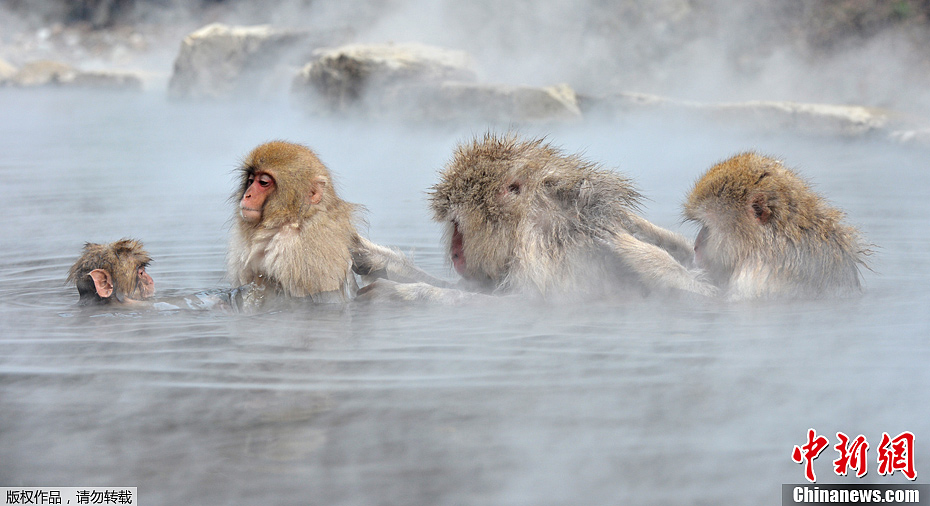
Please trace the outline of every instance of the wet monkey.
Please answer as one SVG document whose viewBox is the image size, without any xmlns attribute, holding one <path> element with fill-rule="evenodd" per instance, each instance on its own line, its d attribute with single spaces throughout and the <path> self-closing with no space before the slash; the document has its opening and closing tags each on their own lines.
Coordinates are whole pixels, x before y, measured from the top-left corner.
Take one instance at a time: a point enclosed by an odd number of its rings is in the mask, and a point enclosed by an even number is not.
<svg viewBox="0 0 930 506">
<path fill-rule="evenodd" d="M 459 146 L 429 195 L 434 220 L 445 225 L 446 248 L 452 265 L 470 288 L 492 294 L 525 293 L 550 297 L 564 294 L 641 291 L 683 291 L 712 296 L 717 290 L 688 268 L 693 256 L 693 245 L 684 237 L 654 225 L 637 214 L 640 197 L 627 178 L 574 155 L 566 154 L 540 139 L 524 140 L 513 134 L 488 135 Z M 421 284 L 398 285 L 380 282 L 365 291 L 369 297 L 458 300 L 462 295 Z"/>
<path fill-rule="evenodd" d="M 358 207 L 339 198 L 334 189 L 329 171 L 313 151 L 302 145 L 279 141 L 259 145 L 246 156 L 239 170 L 239 185 L 233 197 L 237 203 L 227 258 L 228 274 L 234 286 L 251 285 L 290 297 L 309 297 L 315 301 L 344 301 L 353 298 L 358 287 L 352 269 L 352 251 L 359 239 L 354 222 Z"/>
<path fill-rule="evenodd" d="M 81 256 L 69 270 L 67 281 L 77 287 L 81 304 L 129 304 L 152 297 L 155 291 L 154 282 L 151 276 L 146 272 L 146 268 L 152 260 L 139 241 L 126 238 L 107 244 L 86 243 Z"/>
<path fill-rule="evenodd" d="M 746 152 L 714 165 L 695 184 L 684 205 L 685 218 L 702 226 L 695 242 L 696 264 L 706 272 L 711 281 L 721 288 L 728 299 L 742 299 L 772 296 L 816 296 L 854 293 L 860 291 L 860 267 L 866 267 L 865 258 L 870 252 L 857 229 L 844 223 L 844 213 L 828 204 L 826 200 L 811 190 L 808 184 L 779 160 L 751 152 Z"/>
</svg>

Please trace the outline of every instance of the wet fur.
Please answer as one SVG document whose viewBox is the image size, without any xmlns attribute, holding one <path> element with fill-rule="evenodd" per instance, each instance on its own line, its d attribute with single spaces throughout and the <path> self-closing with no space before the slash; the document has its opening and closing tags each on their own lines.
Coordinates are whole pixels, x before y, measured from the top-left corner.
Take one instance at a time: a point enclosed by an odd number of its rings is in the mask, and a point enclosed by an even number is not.
<svg viewBox="0 0 930 506">
<path fill-rule="evenodd" d="M 352 270 L 352 249 L 359 239 L 354 222 L 357 207 L 340 199 L 333 188 L 329 171 L 310 149 L 296 144 L 276 141 L 258 146 L 246 158 L 241 167 L 242 182 L 233 198 L 237 204 L 227 260 L 229 277 L 235 286 L 252 283 L 273 288 L 289 297 L 304 297 L 325 292 L 341 291 L 346 299 L 354 294 L 355 280 Z M 268 198 L 259 223 L 250 223 L 239 217 L 238 204 L 247 188 L 248 175 L 258 169 L 271 173 L 275 179 L 275 193 Z M 312 190 L 312 182 L 320 176 L 326 181 L 321 202 L 312 206 L 306 198 Z"/>
<path fill-rule="evenodd" d="M 860 290 L 860 267 L 867 267 L 865 257 L 871 252 L 858 231 L 843 222 L 844 213 L 828 204 L 824 198 L 814 192 L 804 180 L 778 160 L 750 152 L 739 154 L 714 166 L 696 182 L 684 206 L 686 219 L 703 224 L 708 230 L 704 267 L 711 279 L 726 290 L 729 298 L 742 299 L 769 296 L 812 296 L 855 293 Z"/>
<path fill-rule="evenodd" d="M 139 267 L 146 267 L 153 261 L 139 240 L 124 238 L 109 244 L 85 243 L 81 256 L 69 270 L 67 281 L 76 285 L 82 303 L 104 303 L 109 302 L 111 298 L 121 301 L 128 296 L 135 297 L 137 289 L 138 271 Z M 113 296 L 105 299 L 97 295 L 94 283 L 90 276 L 91 271 L 101 269 L 110 273 L 114 287 Z"/>
<path fill-rule="evenodd" d="M 429 196 L 435 220 L 446 225 L 445 239 L 448 248 L 456 225 L 464 238 L 465 278 L 495 292 L 535 292 L 544 295 L 555 292 L 616 291 L 617 284 L 650 288 L 691 287 L 700 292 L 705 290 L 694 284 L 681 262 L 690 263 L 691 244 L 682 237 L 653 225 L 635 214 L 641 197 L 628 178 L 574 155 L 565 154 L 541 139 L 523 140 L 513 134 L 501 136 L 486 134 L 484 138 L 460 145 Z M 651 265 L 659 270 L 655 273 L 648 272 Z"/>
</svg>

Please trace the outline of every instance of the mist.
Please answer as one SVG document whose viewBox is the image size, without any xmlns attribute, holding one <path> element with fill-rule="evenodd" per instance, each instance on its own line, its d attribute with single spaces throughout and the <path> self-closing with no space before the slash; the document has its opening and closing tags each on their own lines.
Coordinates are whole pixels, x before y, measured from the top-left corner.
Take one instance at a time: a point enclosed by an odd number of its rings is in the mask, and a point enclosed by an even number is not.
<svg viewBox="0 0 930 506">
<path fill-rule="evenodd" d="M 792 111 L 785 122 L 742 122 L 675 105 L 606 108 L 592 98 L 580 119 L 548 122 L 421 122 L 359 114 L 312 114 L 295 104 L 287 89 L 303 60 L 283 61 L 276 95 L 217 99 L 169 99 L 167 88 L 183 37 L 209 23 L 267 24 L 315 33 L 295 57 L 352 42 L 414 41 L 468 52 L 481 82 L 537 86 L 565 83 L 587 98 L 634 92 L 693 102 L 794 101 L 888 108 L 922 126 L 930 110 L 926 12 L 916 0 L 898 14 L 879 3 L 865 13 L 845 2 L 601 1 L 477 2 L 377 0 L 313 1 L 124 2 L 95 28 L 90 19 L 67 20 L 66 3 L 17 0 L 0 5 L 0 58 L 15 67 L 50 58 L 84 69 L 139 71 L 143 91 L 5 84 L 0 87 L 0 159 L 6 214 L 0 228 L 0 486 L 138 486 L 140 504 L 189 504 L 195 497 L 222 504 L 683 504 L 772 504 L 784 483 L 804 483 L 803 470 L 789 455 L 812 427 L 835 443 L 835 432 L 867 436 L 872 469 L 864 479 L 834 475 L 831 447 L 815 463 L 819 483 L 907 484 L 906 478 L 876 474 L 874 452 L 882 433 L 930 435 L 930 396 L 927 392 L 930 216 L 927 146 L 894 142 L 887 127 L 851 133 L 801 128 L 809 117 Z M 457 280 L 425 196 L 457 145 L 489 130 L 540 138 L 630 177 L 646 198 L 641 213 L 652 222 L 692 238 L 698 230 L 682 220 L 681 203 L 697 177 L 715 163 L 749 149 L 781 158 L 805 177 L 874 244 L 861 296 L 845 299 L 726 302 L 687 299 L 512 301 L 486 306 L 445 307 L 393 304 L 320 305 L 259 312 L 87 310 L 63 279 L 85 243 L 137 237 L 146 243 L 159 296 L 171 297 L 227 288 L 225 261 L 235 169 L 252 147 L 280 138 L 310 145 L 331 171 L 340 197 L 364 207 L 363 235 L 408 254 L 418 266 L 441 279 Z"/>
<path fill-rule="evenodd" d="M 928 40 L 927 11 L 918 1 L 859 5 L 835 0 L 797 4 L 757 0 L 735 3 L 715 0 L 661 0 L 652 2 L 588 0 L 567 0 L 492 2 L 353 0 L 346 2 L 287 0 L 258 3 L 231 1 L 192 3 L 177 2 L 125 2 L 126 7 L 113 13 L 111 31 L 130 27 L 145 37 L 140 47 L 108 56 L 104 50 L 90 51 L 86 58 L 99 66 L 108 58 L 121 67 L 141 66 L 141 70 L 164 76 L 169 73 L 182 35 L 211 22 L 244 25 L 268 24 L 322 34 L 318 43 L 331 46 L 347 42 L 417 42 L 466 51 L 473 56 L 481 81 L 539 86 L 566 83 L 585 95 L 620 91 L 649 93 L 683 99 L 713 102 L 768 100 L 865 105 L 927 114 L 930 62 L 925 50 Z M 4 31 L 2 56 L 15 62 L 33 56 L 70 58 L 80 44 L 73 38 L 57 44 L 46 30 L 64 17 L 65 8 L 54 3 L 19 0 L 0 10 Z"/>
</svg>

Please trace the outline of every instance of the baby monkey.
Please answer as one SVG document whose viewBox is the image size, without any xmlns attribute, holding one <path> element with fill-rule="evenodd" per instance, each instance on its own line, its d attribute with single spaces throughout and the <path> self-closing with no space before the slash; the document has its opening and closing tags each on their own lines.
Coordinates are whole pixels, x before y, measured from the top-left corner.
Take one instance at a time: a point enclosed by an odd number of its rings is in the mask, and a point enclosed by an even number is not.
<svg viewBox="0 0 930 506">
<path fill-rule="evenodd" d="M 97 304 L 131 304 L 153 296 L 155 291 L 153 278 L 146 272 L 146 268 L 152 260 L 140 241 L 125 238 L 109 244 L 86 243 L 81 256 L 69 271 L 67 281 L 76 285 L 80 298 L 80 303 L 84 305 Z"/>
<path fill-rule="evenodd" d="M 771 296 L 816 296 L 854 293 L 860 291 L 860 267 L 867 267 L 864 257 L 871 253 L 856 228 L 843 223 L 844 213 L 830 205 L 812 190 L 804 180 L 778 160 L 747 151 L 711 167 L 695 184 L 684 205 L 685 217 L 702 225 L 694 246 L 696 263 L 723 292 L 727 298 L 735 300 Z"/>
</svg>

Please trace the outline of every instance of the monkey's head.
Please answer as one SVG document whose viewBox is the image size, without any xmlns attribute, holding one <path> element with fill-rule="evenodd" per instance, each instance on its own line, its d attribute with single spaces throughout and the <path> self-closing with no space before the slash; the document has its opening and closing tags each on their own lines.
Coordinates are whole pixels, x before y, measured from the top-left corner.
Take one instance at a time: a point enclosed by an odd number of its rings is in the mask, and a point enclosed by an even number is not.
<svg viewBox="0 0 930 506">
<path fill-rule="evenodd" d="M 566 250 L 582 239 L 583 232 L 599 204 L 597 194 L 602 190 L 613 191 L 610 181 L 626 182 L 614 174 L 609 176 L 577 156 L 567 155 L 540 139 L 522 141 L 513 134 L 501 136 L 488 135 L 459 146 L 430 193 L 430 204 L 435 221 L 445 224 L 451 259 L 454 267 L 464 278 L 499 285 L 515 273 L 531 279 L 542 288 L 547 282 L 535 278 L 549 277 L 566 255 Z M 624 186 L 623 205 L 634 202 L 638 194 Z"/>
<path fill-rule="evenodd" d="M 139 241 L 131 239 L 122 239 L 109 244 L 86 243 L 81 256 L 69 271 L 68 282 L 76 285 L 82 303 L 103 304 L 114 302 L 125 303 L 148 298 L 155 294 L 153 278 L 146 272 L 146 268 L 152 260 Z"/>
<path fill-rule="evenodd" d="M 312 150 L 302 145 L 279 141 L 273 141 L 256 147 L 247 155 L 240 168 L 240 184 L 233 198 L 239 202 L 239 222 L 251 226 L 278 227 L 285 224 L 299 222 L 309 218 L 319 211 L 324 211 L 337 200 L 327 169 Z"/>
<path fill-rule="evenodd" d="M 695 184 L 684 205 L 684 213 L 687 220 L 699 223 L 702 227 L 695 242 L 695 257 L 697 263 L 714 274 L 725 276 L 736 267 L 738 263 L 749 258 L 767 259 L 786 254 L 789 247 L 796 250 L 811 242 L 809 235 L 824 232 L 839 221 L 843 214 L 825 205 L 822 198 L 812 191 L 804 180 L 783 165 L 781 161 L 751 152 L 746 152 L 714 165 Z"/>
</svg>

